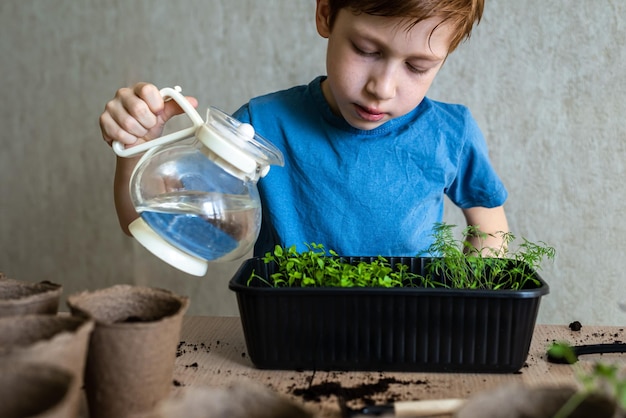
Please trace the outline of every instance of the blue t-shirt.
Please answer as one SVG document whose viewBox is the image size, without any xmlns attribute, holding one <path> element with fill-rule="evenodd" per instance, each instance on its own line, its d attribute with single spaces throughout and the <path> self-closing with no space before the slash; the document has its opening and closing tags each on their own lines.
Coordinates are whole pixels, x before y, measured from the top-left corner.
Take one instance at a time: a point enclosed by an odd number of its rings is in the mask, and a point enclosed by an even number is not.
<svg viewBox="0 0 626 418">
<path fill-rule="evenodd" d="M 443 219 L 444 193 L 460 208 L 501 206 L 507 198 L 507 191 L 491 165 L 485 140 L 475 121 L 466 107 L 438 102 L 425 98 L 411 113 L 389 121 L 374 130 L 360 130 L 352 127 L 342 118 L 333 114 L 322 93 L 321 86 L 324 77 L 318 77 L 309 84 L 255 98 L 238 110 L 233 116 L 241 121 L 250 123 L 260 135 L 278 147 L 284 155 L 285 167 L 271 167 L 269 174 L 258 182 L 263 210 L 263 226 L 254 251 L 256 255 L 262 255 L 276 244 L 287 246 L 296 245 L 299 251 L 306 250 L 305 243 L 316 242 L 347 256 L 414 256 L 428 247 L 432 241 L 432 227 Z"/>
</svg>

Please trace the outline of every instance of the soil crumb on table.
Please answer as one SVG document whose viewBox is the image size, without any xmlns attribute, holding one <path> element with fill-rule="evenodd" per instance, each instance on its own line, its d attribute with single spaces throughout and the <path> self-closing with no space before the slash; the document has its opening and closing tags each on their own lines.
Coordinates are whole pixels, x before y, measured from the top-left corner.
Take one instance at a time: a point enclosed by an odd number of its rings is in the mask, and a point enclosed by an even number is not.
<svg viewBox="0 0 626 418">
<path fill-rule="evenodd" d="M 574 321 L 569 324 L 569 326 L 570 330 L 575 331 L 580 331 L 582 328 L 582 324 L 578 321 Z"/>
</svg>

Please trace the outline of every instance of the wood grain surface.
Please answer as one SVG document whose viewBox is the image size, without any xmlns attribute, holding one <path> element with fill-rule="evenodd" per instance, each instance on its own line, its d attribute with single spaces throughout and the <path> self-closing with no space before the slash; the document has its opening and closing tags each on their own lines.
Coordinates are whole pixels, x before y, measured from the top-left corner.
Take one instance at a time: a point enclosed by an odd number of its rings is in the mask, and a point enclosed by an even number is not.
<svg viewBox="0 0 626 418">
<path fill-rule="evenodd" d="M 313 411 L 319 417 L 340 417 L 340 396 L 350 409 L 357 409 L 370 404 L 382 404 L 398 401 L 409 401 L 427 399 L 464 398 L 511 384 L 538 386 L 578 385 L 575 368 L 569 365 L 553 364 L 546 360 L 545 352 L 551 342 L 565 340 L 573 344 L 611 343 L 626 340 L 626 334 L 623 327 L 607 326 L 584 326 L 578 331 L 572 331 L 568 325 L 537 325 L 535 331 L 526 363 L 519 372 L 511 374 L 427 373 L 403 372 L 369 372 L 264 370 L 256 368 L 248 356 L 239 317 L 211 317 L 191 316 L 185 318 L 177 356 L 174 377 L 174 393 L 190 386 L 225 387 L 249 380 L 264 384 L 274 391 Z M 606 355 L 581 355 L 578 368 L 587 369 L 597 360 L 625 363 L 624 355 Z"/>
</svg>

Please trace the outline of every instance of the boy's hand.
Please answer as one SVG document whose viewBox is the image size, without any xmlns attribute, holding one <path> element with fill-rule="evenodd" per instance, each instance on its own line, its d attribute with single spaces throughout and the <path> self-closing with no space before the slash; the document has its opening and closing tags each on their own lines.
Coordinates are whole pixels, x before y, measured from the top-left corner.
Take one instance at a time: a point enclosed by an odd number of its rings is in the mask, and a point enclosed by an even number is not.
<svg viewBox="0 0 626 418">
<path fill-rule="evenodd" d="M 174 100 L 164 101 L 157 87 L 148 83 L 139 83 L 129 88 L 122 88 L 117 91 L 115 97 L 105 105 L 105 110 L 99 118 L 100 126 L 103 138 L 110 146 L 114 140 L 127 145 L 138 145 L 161 136 L 165 124 L 172 116 L 182 113 L 182 110 Z M 197 100 L 192 97 L 186 97 L 195 108 L 198 104 Z"/>
</svg>

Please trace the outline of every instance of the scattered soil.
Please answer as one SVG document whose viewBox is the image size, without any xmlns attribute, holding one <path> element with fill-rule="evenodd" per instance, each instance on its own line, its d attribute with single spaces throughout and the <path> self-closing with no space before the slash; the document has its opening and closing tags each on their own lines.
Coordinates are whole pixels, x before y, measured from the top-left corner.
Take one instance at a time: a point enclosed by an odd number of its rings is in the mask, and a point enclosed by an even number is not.
<svg viewBox="0 0 626 418">
<path fill-rule="evenodd" d="M 207 353 L 211 353 L 211 347 L 204 343 L 188 343 L 185 341 L 180 341 L 177 347 L 176 357 L 180 357 L 185 354 L 189 352 L 195 352 L 202 351 Z M 215 345 L 219 345 L 219 341 L 217 341 Z"/>
<path fill-rule="evenodd" d="M 295 387 L 291 389 L 291 394 L 301 398 L 307 402 L 322 402 L 323 398 L 329 398 L 333 396 L 339 397 L 346 402 L 357 400 L 367 405 L 372 405 L 380 402 L 374 398 L 384 396 L 387 403 L 392 403 L 400 399 L 400 395 L 389 392 L 390 385 L 397 384 L 401 385 L 416 384 L 425 385 L 429 383 L 424 380 L 402 380 L 395 378 L 379 378 L 378 380 L 370 383 L 365 383 L 352 387 L 343 387 L 339 381 L 327 381 L 304 388 L 299 388 Z"/>
</svg>

